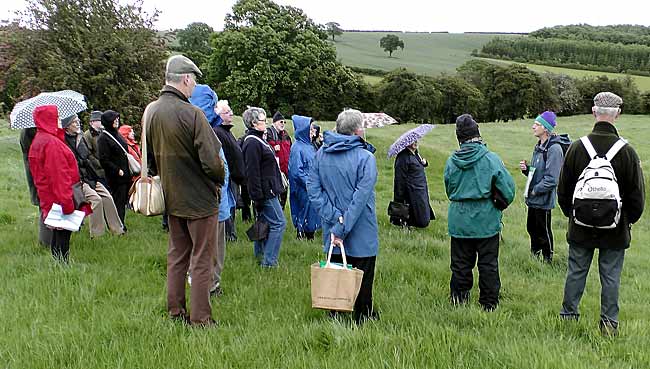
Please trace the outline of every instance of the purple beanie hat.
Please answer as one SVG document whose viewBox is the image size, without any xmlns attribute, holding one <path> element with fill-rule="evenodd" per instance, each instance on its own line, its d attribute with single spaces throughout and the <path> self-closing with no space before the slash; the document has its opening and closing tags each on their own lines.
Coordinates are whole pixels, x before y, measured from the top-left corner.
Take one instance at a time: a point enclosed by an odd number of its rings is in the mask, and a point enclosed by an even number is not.
<svg viewBox="0 0 650 369">
<path fill-rule="evenodd" d="M 536 118 L 535 121 L 541 124 L 544 128 L 550 132 L 554 132 L 553 131 L 557 123 L 556 122 L 556 115 L 554 112 L 550 111 L 545 111 Z"/>
</svg>

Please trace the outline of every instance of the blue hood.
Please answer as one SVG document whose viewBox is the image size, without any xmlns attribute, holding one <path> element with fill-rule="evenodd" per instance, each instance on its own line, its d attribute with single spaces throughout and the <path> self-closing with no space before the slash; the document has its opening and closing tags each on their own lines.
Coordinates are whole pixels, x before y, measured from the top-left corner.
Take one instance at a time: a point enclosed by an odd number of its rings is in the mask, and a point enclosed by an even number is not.
<svg viewBox="0 0 650 369">
<path fill-rule="evenodd" d="M 354 148 L 360 147 L 365 149 L 366 145 L 362 138 L 358 136 L 354 135 L 344 135 L 336 133 L 332 131 L 326 131 L 324 134 L 324 139 L 323 150 L 328 153 L 344 151 L 350 150 Z"/>
<path fill-rule="evenodd" d="M 218 125 L 218 121 L 219 117 L 214 110 L 218 99 L 216 92 L 212 90 L 209 86 L 201 84 L 197 84 L 193 91 L 192 96 L 188 99 L 192 104 L 202 109 L 208 121 L 213 128 Z"/>
<path fill-rule="evenodd" d="M 311 142 L 309 135 L 310 135 L 310 129 L 312 118 L 304 116 L 296 115 L 292 115 L 292 120 L 294 127 L 294 136 L 296 140 L 305 143 L 310 144 Z"/>
</svg>

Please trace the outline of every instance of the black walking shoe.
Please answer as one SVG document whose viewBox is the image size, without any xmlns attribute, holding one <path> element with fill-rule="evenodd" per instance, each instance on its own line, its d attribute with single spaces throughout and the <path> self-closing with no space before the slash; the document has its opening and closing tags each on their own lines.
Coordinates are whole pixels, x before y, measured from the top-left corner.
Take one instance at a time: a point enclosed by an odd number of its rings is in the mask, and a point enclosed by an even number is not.
<svg viewBox="0 0 650 369">
<path fill-rule="evenodd" d="M 224 292 L 220 286 L 221 285 L 217 285 L 217 286 L 210 290 L 210 297 L 217 297 L 222 296 Z"/>
<path fill-rule="evenodd" d="M 608 337 L 612 338 L 618 336 L 618 324 L 617 322 L 601 320 L 599 324 L 601 335 L 604 337 Z"/>
</svg>

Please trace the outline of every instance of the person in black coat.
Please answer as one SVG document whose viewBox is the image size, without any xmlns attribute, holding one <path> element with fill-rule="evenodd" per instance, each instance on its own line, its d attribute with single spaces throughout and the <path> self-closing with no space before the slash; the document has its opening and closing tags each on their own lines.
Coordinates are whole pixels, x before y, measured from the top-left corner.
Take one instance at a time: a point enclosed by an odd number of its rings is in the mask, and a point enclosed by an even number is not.
<svg viewBox="0 0 650 369">
<path fill-rule="evenodd" d="M 229 105 L 227 100 L 219 100 L 216 105 L 215 111 L 219 117 L 218 122 L 213 129 L 218 138 L 221 142 L 224 153 L 230 172 L 230 178 L 232 179 L 229 184 L 230 189 L 237 203 L 241 202 L 239 187 L 245 183 L 245 172 L 243 155 L 241 147 L 232 133 L 231 130 L 233 126 L 232 121 L 233 113 Z M 231 209 L 231 217 L 225 222 L 225 230 L 227 241 L 233 241 L 237 240 L 235 222 L 235 214 L 236 206 Z"/>
<path fill-rule="evenodd" d="M 274 150 L 263 138 L 266 128 L 266 114 L 262 108 L 250 107 L 244 112 L 242 117 L 247 130 L 242 147 L 246 171 L 248 192 L 255 205 L 257 217 L 269 225 L 268 237 L 263 241 L 255 241 L 254 248 L 254 254 L 256 258 L 260 259 L 262 267 L 276 267 L 278 263 L 278 258 L 286 223 L 279 199 L 279 195 L 284 191 L 281 177 L 279 165 L 276 159 Z"/>
<path fill-rule="evenodd" d="M 128 148 L 127 144 L 117 130 L 120 124 L 119 113 L 111 110 L 107 110 L 102 114 L 101 119 L 104 129 L 97 139 L 97 143 L 100 163 L 104 169 L 107 182 L 121 221 L 124 226 L 124 231 L 128 230 L 125 223 L 125 214 L 132 174 L 130 173 L 127 155 L 126 155 Z"/>
<path fill-rule="evenodd" d="M 429 225 L 430 220 L 435 219 L 434 213 L 430 205 L 428 194 L 428 187 L 427 180 L 424 168 L 428 166 L 427 161 L 419 156 L 418 149 L 418 143 L 416 142 L 406 148 L 397 155 L 395 163 L 394 186 L 394 196 L 393 201 L 409 205 L 409 219 L 405 220 L 394 217 L 390 218 L 391 223 L 397 225 L 403 225 L 424 228 Z"/>
</svg>

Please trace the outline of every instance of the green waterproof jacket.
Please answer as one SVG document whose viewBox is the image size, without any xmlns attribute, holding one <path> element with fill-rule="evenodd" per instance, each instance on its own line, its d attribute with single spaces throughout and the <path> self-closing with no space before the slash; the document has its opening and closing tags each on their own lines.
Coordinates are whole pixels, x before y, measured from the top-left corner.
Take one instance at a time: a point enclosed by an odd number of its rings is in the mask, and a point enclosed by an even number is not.
<svg viewBox="0 0 650 369">
<path fill-rule="evenodd" d="M 489 238 L 499 233 L 501 228 L 502 211 L 496 208 L 493 201 L 493 193 L 497 189 L 509 204 L 513 201 L 515 194 L 515 185 L 512 177 L 505 167 L 498 155 L 488 150 L 482 142 L 470 142 L 461 144 L 459 150 L 455 151 L 447 161 L 444 173 L 445 186 L 447 195 L 451 202 L 448 209 L 448 229 L 450 236 L 457 238 Z"/>
</svg>

